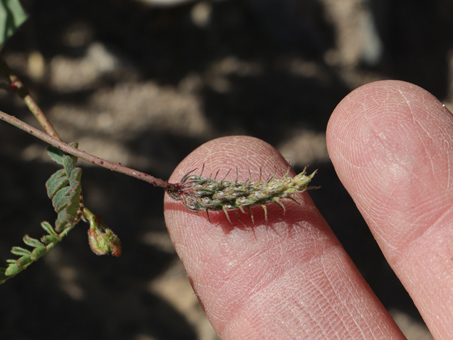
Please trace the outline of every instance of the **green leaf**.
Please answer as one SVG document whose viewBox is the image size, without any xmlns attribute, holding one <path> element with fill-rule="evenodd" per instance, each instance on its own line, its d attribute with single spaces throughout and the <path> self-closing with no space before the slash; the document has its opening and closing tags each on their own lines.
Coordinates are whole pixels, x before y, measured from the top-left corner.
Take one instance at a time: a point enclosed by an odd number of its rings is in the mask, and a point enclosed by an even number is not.
<svg viewBox="0 0 453 340">
<path fill-rule="evenodd" d="M 75 168 L 76 160 L 75 158 L 71 156 L 65 155 L 63 158 L 63 164 L 66 175 L 69 177 L 71 173 L 74 169 Z"/>
<path fill-rule="evenodd" d="M 71 227 L 75 224 L 76 216 L 75 214 L 70 214 L 65 210 L 59 213 L 55 223 L 56 225 L 56 229 L 58 232 L 62 232 L 65 228 Z"/>
<path fill-rule="evenodd" d="M 41 223 L 42 228 L 46 231 L 49 235 L 58 236 L 54 229 L 53 228 L 51 224 L 45 221 Z"/>
<path fill-rule="evenodd" d="M 35 248 L 43 246 L 43 245 L 39 240 L 32 238 L 27 235 L 26 234 L 23 238 L 23 242 L 27 245 Z"/>
<path fill-rule="evenodd" d="M 71 190 L 71 188 L 69 187 L 65 187 L 61 189 L 53 196 L 52 203 L 56 212 L 58 213 L 62 211 L 66 206 L 69 198 L 68 195 Z"/>
<path fill-rule="evenodd" d="M 82 169 L 78 167 L 71 171 L 70 178 L 69 177 L 71 187 L 76 188 L 78 188 L 79 187 L 81 183 Z"/>
<path fill-rule="evenodd" d="M 60 232 L 66 228 L 71 226 L 75 224 L 75 223 L 79 218 L 78 214 L 80 207 L 80 202 L 79 204 L 80 197 L 80 193 L 73 190 L 69 190 L 68 195 L 67 194 L 65 204 L 66 202 L 65 208 L 59 211 L 56 222 L 56 228 L 57 232 Z"/>
<path fill-rule="evenodd" d="M 46 243 L 44 244 L 56 243 L 60 241 L 62 239 L 57 235 L 45 235 L 41 237 L 41 242 Z"/>
<path fill-rule="evenodd" d="M 65 154 L 64 152 L 56 147 L 52 146 L 49 146 L 48 149 L 48 153 L 51 159 L 60 165 L 63 165 L 63 157 Z"/>
<path fill-rule="evenodd" d="M 49 250 L 44 246 L 40 247 L 38 247 L 34 249 L 30 256 L 33 261 L 35 261 L 46 253 Z"/>
<path fill-rule="evenodd" d="M 17 29 L 27 18 L 27 16 L 20 3 L 19 0 L 0 0 L 0 44 L 4 44 L 7 38 L 11 36 Z"/>
<path fill-rule="evenodd" d="M 32 253 L 29 250 L 21 247 L 13 247 L 11 251 L 12 254 L 19 256 L 29 255 Z"/>
<path fill-rule="evenodd" d="M 67 186 L 68 186 L 69 182 L 68 178 L 65 176 L 58 178 L 58 176 L 51 176 L 47 182 L 46 183 L 47 192 L 50 199 L 51 198 L 52 199 L 59 190 Z M 60 175 L 62 174 L 59 174 L 55 173 L 55 174 Z"/>
<path fill-rule="evenodd" d="M 46 189 L 52 185 L 52 183 L 60 179 L 61 178 L 67 178 L 66 174 L 65 173 L 64 169 L 59 169 L 49 177 L 49 178 L 46 182 Z"/>
<path fill-rule="evenodd" d="M 61 232 L 68 227 L 71 226 L 71 216 L 67 214 L 66 210 L 64 210 L 59 213 L 55 222 L 56 228 L 55 228 L 57 232 Z"/>
<path fill-rule="evenodd" d="M 7 268 L 5 272 L 6 277 L 7 276 L 11 276 L 15 275 L 21 271 L 22 269 L 15 264 L 10 264 Z"/>
<path fill-rule="evenodd" d="M 27 266 L 32 262 L 30 255 L 26 255 L 28 256 L 23 256 L 19 258 L 16 262 L 17 267 L 22 268 L 23 268 Z"/>
<path fill-rule="evenodd" d="M 76 167 L 77 159 L 76 157 L 69 154 L 65 154 L 65 155 L 63 158 L 63 165 L 66 173 L 69 178 L 70 174 L 75 167 Z M 78 143 L 74 142 L 72 143 L 68 144 L 74 148 L 78 148 Z"/>
<path fill-rule="evenodd" d="M 71 190 L 69 193 L 68 201 L 66 211 L 67 209 L 67 212 L 75 217 L 76 217 L 77 212 L 79 209 L 80 205 L 79 201 L 80 197 L 80 193 L 75 190 Z"/>
</svg>

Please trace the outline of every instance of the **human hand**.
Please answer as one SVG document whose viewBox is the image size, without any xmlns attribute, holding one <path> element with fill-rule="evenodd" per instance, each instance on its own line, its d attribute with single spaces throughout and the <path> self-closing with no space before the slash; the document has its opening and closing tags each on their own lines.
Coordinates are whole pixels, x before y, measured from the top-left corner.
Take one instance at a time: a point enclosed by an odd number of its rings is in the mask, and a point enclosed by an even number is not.
<svg viewBox="0 0 453 340">
<path fill-rule="evenodd" d="M 231 211 L 231 225 L 222 212 L 210 213 L 211 223 L 204 213 L 196 214 L 188 212 L 182 205 L 166 197 L 165 204 L 166 223 L 177 252 L 183 263 L 193 287 L 214 328 L 222 339 L 404 339 L 403 335 L 360 274 L 306 193 L 293 196 L 300 204 L 285 199 L 286 214 L 276 205 L 268 205 L 267 222 L 261 207 L 252 207 L 255 223 L 251 222 L 250 216 L 239 212 L 237 219 Z M 327 135 L 328 150 L 338 176 L 354 200 L 389 263 L 414 301 L 435 339 L 453 339 L 453 115 L 429 93 L 411 84 L 393 81 L 370 83 L 352 92 L 336 108 L 328 124 Z M 247 179 L 251 170 L 253 179 L 258 180 L 260 167 L 264 174 L 284 175 L 288 164 L 275 149 L 266 143 L 251 137 L 236 136 L 213 140 L 194 151 L 178 166 L 171 178 L 174 183 L 190 170 L 204 166 L 204 176 L 220 170 L 220 175 L 238 167 L 240 179 Z M 233 170 L 228 178 L 237 176 Z"/>
</svg>

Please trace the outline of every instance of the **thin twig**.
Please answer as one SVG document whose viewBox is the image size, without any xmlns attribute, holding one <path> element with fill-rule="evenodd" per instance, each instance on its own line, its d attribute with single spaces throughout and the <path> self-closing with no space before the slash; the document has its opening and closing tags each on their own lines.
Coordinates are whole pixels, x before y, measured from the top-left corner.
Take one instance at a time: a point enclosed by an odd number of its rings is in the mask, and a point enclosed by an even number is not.
<svg viewBox="0 0 453 340">
<path fill-rule="evenodd" d="M 9 90 L 13 90 L 17 92 L 19 96 L 23 99 L 26 105 L 36 118 L 47 134 L 61 141 L 61 139 L 51 123 L 43 113 L 26 88 L 20 80 L 14 73 L 0 54 L 0 70 L 10 82 L 10 86 Z"/>
<path fill-rule="evenodd" d="M 117 163 L 113 163 L 96 156 L 90 154 L 84 151 L 75 148 L 29 125 L 13 116 L 12 116 L 0 111 L 0 119 L 38 138 L 47 143 L 56 147 L 64 152 L 91 163 L 108 169 L 117 172 L 122 173 L 127 175 L 144 181 L 167 190 L 175 190 L 178 184 L 169 183 L 163 180 L 142 172 L 123 166 Z"/>
</svg>

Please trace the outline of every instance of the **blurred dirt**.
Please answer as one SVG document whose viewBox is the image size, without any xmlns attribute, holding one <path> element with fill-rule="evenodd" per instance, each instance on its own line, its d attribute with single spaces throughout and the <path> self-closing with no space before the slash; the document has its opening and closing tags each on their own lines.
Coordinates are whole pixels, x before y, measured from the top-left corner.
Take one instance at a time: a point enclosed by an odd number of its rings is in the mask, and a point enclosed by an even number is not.
<svg viewBox="0 0 453 340">
<path fill-rule="evenodd" d="M 79 142 L 82 149 L 115 162 L 119 162 L 165 179 L 185 156 L 204 142 L 224 135 L 245 134 L 260 138 L 275 146 L 299 171 L 307 164 L 320 169 L 316 179 L 323 189 L 310 194 L 355 263 L 378 296 L 410 339 L 432 339 L 411 300 L 387 264 L 357 210 L 336 176 L 326 151 L 325 130 L 329 116 L 339 101 L 354 88 L 371 81 L 390 78 L 410 81 L 430 91 L 451 108 L 453 103 L 453 41 L 452 6 L 449 0 L 432 1 L 428 9 L 411 1 L 310 0 L 254 1 L 225 0 L 186 3 L 176 7 L 154 7 L 143 1 L 97 0 L 29 0 L 24 2 L 31 18 L 3 48 L 3 55 L 29 88 L 64 140 Z M 217 338 L 194 294 L 167 234 L 162 213 L 162 192 L 136 180 L 101 169 L 84 165 L 84 192 L 87 206 L 102 216 L 124 243 L 124 256 L 117 258 L 94 256 L 88 246 L 84 227 L 76 228 L 64 242 L 27 270 L 0 288 L 0 339 L 116 339 L 155 340 L 159 339 L 212 340 Z M 0 258 L 8 259 L 11 246 L 20 244 L 23 234 L 40 237 L 39 222 L 55 218 L 43 184 L 56 167 L 47 159 L 44 144 L 5 124 L 0 124 Z M 1 92 L 0 109 L 37 126 L 22 102 L 11 94 Z"/>
</svg>

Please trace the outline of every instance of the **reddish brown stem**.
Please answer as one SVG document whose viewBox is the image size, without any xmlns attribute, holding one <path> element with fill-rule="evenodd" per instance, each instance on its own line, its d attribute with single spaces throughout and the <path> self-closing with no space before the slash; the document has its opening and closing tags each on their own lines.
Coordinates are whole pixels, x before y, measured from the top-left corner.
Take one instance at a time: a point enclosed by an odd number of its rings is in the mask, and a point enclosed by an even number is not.
<svg viewBox="0 0 453 340">
<path fill-rule="evenodd" d="M 88 162 L 111 170 L 117 172 L 122 173 L 127 175 L 144 181 L 167 190 L 177 190 L 178 185 L 163 180 L 142 172 L 123 166 L 119 164 L 110 162 L 99 157 L 90 154 L 84 151 L 75 148 L 29 125 L 13 116 L 12 116 L 0 111 L 0 119 L 40 139 L 49 144 L 54 146 L 63 151 L 76 157 L 84 160 Z"/>
<path fill-rule="evenodd" d="M 29 109 L 33 114 L 44 129 L 48 135 L 52 136 L 52 137 L 61 141 L 61 139 L 51 123 L 43 113 L 37 104 L 31 96 L 26 88 L 15 74 L 7 64 L 4 59 L 0 55 L 0 70 L 10 82 L 10 90 L 16 91 L 21 98 L 22 98 Z"/>
</svg>

